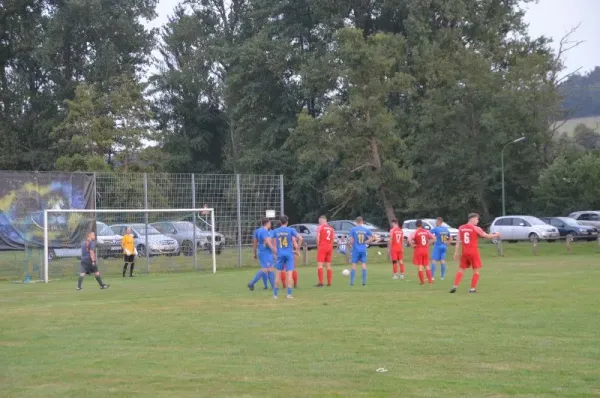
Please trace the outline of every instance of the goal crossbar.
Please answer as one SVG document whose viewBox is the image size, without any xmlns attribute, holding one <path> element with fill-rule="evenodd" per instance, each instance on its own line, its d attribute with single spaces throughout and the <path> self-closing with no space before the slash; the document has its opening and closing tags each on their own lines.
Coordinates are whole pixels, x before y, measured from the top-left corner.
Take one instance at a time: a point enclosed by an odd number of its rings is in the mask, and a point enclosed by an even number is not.
<svg viewBox="0 0 600 398">
<path fill-rule="evenodd" d="M 49 213 L 88 213 L 92 214 L 97 213 L 140 213 L 144 214 L 149 213 L 180 213 L 191 212 L 193 215 L 193 223 L 195 228 L 196 224 L 196 213 L 210 212 L 211 222 L 210 221 L 211 233 L 211 246 L 213 265 L 213 274 L 216 273 L 215 223 L 214 208 L 188 208 L 186 209 L 48 209 L 44 210 L 43 215 L 44 229 L 43 227 L 44 241 L 44 282 L 48 283 L 49 279 L 48 275 L 49 257 L 48 217 Z M 193 229 L 194 241 L 196 240 L 196 228 Z M 194 258 L 196 255 L 196 249 L 193 250 Z"/>
</svg>

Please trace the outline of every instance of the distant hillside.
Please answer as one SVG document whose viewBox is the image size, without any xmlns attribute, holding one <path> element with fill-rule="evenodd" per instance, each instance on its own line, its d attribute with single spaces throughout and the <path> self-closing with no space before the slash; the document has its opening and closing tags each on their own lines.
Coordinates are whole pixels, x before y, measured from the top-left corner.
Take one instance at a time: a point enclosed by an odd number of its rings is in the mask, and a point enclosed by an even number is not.
<svg viewBox="0 0 600 398">
<path fill-rule="evenodd" d="M 566 121 L 562 121 L 557 123 L 558 126 L 560 126 L 557 131 L 557 136 L 562 136 L 563 134 L 572 135 L 577 125 L 582 124 L 595 131 L 600 133 L 600 116 L 591 116 L 587 117 L 583 117 L 570 119 Z"/>
<path fill-rule="evenodd" d="M 584 75 L 576 74 L 569 77 L 560 87 L 561 94 L 563 95 L 563 108 L 569 111 L 569 118 L 581 118 L 593 116 L 600 116 L 600 67 L 596 67 L 594 70 Z"/>
</svg>

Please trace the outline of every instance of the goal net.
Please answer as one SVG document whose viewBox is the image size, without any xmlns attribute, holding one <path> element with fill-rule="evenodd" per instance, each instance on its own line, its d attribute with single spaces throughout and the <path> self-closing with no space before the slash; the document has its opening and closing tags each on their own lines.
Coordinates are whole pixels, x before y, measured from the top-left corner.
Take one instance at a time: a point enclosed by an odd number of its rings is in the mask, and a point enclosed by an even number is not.
<svg viewBox="0 0 600 398">
<path fill-rule="evenodd" d="M 87 210 L 75 209 L 59 210 L 49 209 L 44 211 L 42 223 L 44 244 L 43 282 L 78 274 L 83 244 L 90 232 L 95 232 L 96 242 L 97 265 L 102 274 L 120 276 L 121 274 L 130 275 L 130 265 L 124 270 L 124 252 L 121 244 L 128 227 L 133 235 L 135 256 L 135 273 L 168 272 L 200 270 L 211 270 L 216 273 L 216 255 L 222 252 L 225 242 L 224 236 L 218 233 L 215 223 L 214 208 L 199 208 L 197 209 L 146 209 L 142 210 L 124 209 L 93 209 Z"/>
</svg>

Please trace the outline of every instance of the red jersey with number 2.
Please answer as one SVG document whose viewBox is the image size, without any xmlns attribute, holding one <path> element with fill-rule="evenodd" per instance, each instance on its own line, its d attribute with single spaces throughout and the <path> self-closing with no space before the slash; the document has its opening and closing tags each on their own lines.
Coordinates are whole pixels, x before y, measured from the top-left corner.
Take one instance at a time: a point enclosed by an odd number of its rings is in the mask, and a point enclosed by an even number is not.
<svg viewBox="0 0 600 398">
<path fill-rule="evenodd" d="M 331 263 L 332 259 L 333 247 L 335 236 L 335 232 L 333 228 L 327 224 L 319 226 L 317 231 L 318 237 L 317 260 L 318 263 Z"/>
</svg>

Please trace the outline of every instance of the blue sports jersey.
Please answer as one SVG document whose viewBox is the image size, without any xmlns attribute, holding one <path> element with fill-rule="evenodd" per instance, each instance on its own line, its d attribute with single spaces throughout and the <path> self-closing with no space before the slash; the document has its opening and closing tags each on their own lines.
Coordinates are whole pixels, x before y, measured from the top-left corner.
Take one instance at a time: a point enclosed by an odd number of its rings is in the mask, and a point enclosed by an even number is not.
<svg viewBox="0 0 600 398">
<path fill-rule="evenodd" d="M 430 232 L 436 237 L 435 245 L 436 247 L 441 246 L 446 246 L 450 239 L 450 233 L 448 228 L 444 226 L 440 226 L 433 228 Z"/>
<path fill-rule="evenodd" d="M 279 254 L 293 254 L 293 237 L 298 236 L 297 231 L 293 228 L 285 226 L 286 227 L 279 227 L 273 231 L 273 236 L 276 240 L 277 252 Z"/>
<path fill-rule="evenodd" d="M 349 236 L 353 239 L 352 252 L 366 252 L 366 241 L 372 236 L 372 232 L 368 229 L 363 226 L 354 226 L 350 231 Z"/>
<path fill-rule="evenodd" d="M 271 250 L 265 243 L 267 239 L 272 237 L 272 231 L 271 231 L 264 227 L 259 227 L 255 232 L 255 238 L 257 239 L 259 252 L 270 252 Z"/>
</svg>

